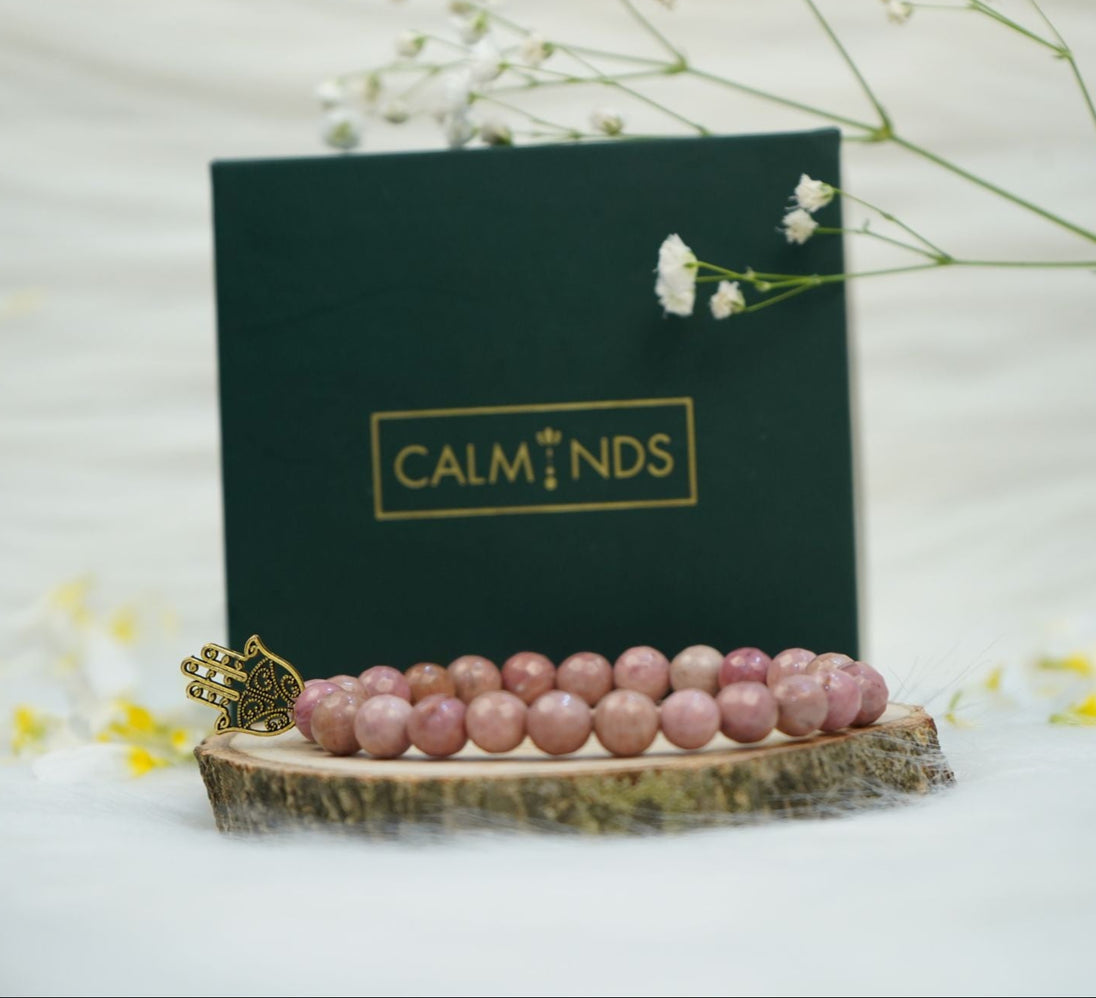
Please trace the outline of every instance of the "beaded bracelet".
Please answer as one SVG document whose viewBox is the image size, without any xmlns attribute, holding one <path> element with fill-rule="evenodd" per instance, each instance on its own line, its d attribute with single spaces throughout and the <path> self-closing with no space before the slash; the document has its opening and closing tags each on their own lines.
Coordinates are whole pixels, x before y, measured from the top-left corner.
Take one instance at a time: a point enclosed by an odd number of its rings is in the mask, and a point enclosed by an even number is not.
<svg viewBox="0 0 1096 998">
<path fill-rule="evenodd" d="M 613 665 L 599 653 L 579 652 L 556 666 L 539 652 L 520 652 L 508 658 L 501 670 L 485 657 L 464 654 L 447 667 L 421 662 L 403 673 L 389 666 L 372 666 L 356 677 L 345 674 L 307 682 L 294 706 L 294 721 L 302 736 L 334 755 L 351 755 L 362 749 L 375 758 L 397 758 L 413 745 L 428 757 L 441 759 L 459 752 L 469 741 L 491 754 L 513 751 L 526 737 L 548 755 L 565 755 L 581 749 L 593 731 L 603 748 L 620 757 L 644 753 L 660 731 L 675 746 L 689 751 L 705 747 L 718 732 L 737 743 L 759 743 L 775 729 L 795 737 L 874 723 L 885 710 L 889 693 L 883 677 L 871 666 L 834 651 L 818 655 L 804 648 L 788 648 L 772 658 L 758 648 L 739 648 L 725 655 L 707 645 L 685 648 L 671 662 L 657 649 L 642 645 L 625 650 Z"/>
</svg>

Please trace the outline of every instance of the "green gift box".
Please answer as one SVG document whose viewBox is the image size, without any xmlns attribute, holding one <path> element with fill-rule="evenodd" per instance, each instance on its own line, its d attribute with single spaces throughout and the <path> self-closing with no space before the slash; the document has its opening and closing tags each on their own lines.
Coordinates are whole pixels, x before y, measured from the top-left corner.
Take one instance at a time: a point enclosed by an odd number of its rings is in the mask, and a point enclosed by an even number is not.
<svg viewBox="0 0 1096 998">
<path fill-rule="evenodd" d="M 827 236 L 790 246 L 777 229 L 784 206 L 802 172 L 838 183 L 838 133 L 823 132 L 219 163 L 213 165 L 228 614 L 234 648 L 256 632 L 309 676 L 358 671 L 376 663 L 407 666 L 476 652 L 500 662 L 517 650 L 540 650 L 557 661 L 580 649 L 615 656 L 630 645 L 651 644 L 672 655 L 689 644 L 857 651 L 856 567 L 845 308 L 842 284 L 830 284 L 768 310 L 716 322 L 701 293 L 692 317 L 663 316 L 652 291 L 658 246 L 676 231 L 700 254 L 776 273 L 843 271 L 841 240 Z M 836 203 L 819 216 L 839 226 Z"/>
</svg>

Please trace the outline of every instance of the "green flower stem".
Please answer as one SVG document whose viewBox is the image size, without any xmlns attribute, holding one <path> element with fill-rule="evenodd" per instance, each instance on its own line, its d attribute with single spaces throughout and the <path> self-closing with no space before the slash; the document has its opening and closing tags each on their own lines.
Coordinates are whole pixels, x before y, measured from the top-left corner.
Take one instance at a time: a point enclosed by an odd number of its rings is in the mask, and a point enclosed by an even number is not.
<svg viewBox="0 0 1096 998">
<path fill-rule="evenodd" d="M 474 100 L 478 102 L 485 102 L 502 108 L 525 117 L 529 122 L 551 130 L 553 134 L 571 139 L 577 139 L 590 136 L 580 130 L 545 119 L 541 118 L 518 106 L 499 99 L 495 96 L 496 90 L 488 94 L 475 93 Z"/>
<path fill-rule="evenodd" d="M 864 132 L 866 138 L 876 140 L 877 126 L 830 111 L 759 89 L 688 65 L 681 73 L 734 90 L 738 92 L 814 116 L 824 118 L 837 124 L 841 124 Z"/>
<path fill-rule="evenodd" d="M 670 108 L 622 83 L 615 77 L 604 74 L 598 67 L 566 45 L 556 45 L 558 50 L 569 55 L 596 75 L 594 82 L 598 82 L 618 90 L 683 124 L 703 136 L 711 134 L 707 128 Z M 621 0 L 625 5 L 632 9 L 628 0 Z"/>
<path fill-rule="evenodd" d="M 805 284 L 762 300 L 747 306 L 742 310 L 742 314 L 755 312 L 793 297 L 811 290 L 812 286 Z"/>
<path fill-rule="evenodd" d="M 1059 216 L 972 173 L 944 158 L 893 133 L 888 139 L 908 151 L 937 165 L 1035 214 L 1092 242 L 1096 242 L 1096 233 Z"/>
<path fill-rule="evenodd" d="M 887 236 L 870 229 L 865 226 L 860 228 L 832 227 L 820 226 L 814 230 L 816 234 L 829 235 L 838 235 L 845 234 L 866 236 L 934 260 L 940 259 L 949 255 L 931 251 L 919 246 Z"/>
<path fill-rule="evenodd" d="M 1029 0 L 1040 17 L 1057 40 L 1060 46 L 1060 54 L 1067 62 L 1075 79 L 1094 125 L 1096 125 L 1096 104 L 1085 82 L 1071 50 L 1060 33 L 1042 9 L 1037 0 Z"/>
<path fill-rule="evenodd" d="M 885 220 L 898 226 L 938 257 L 948 257 L 949 255 L 939 247 L 908 225 L 889 212 L 840 188 L 834 187 L 833 189 L 844 198 L 854 202 L 876 213 Z"/>
<path fill-rule="evenodd" d="M 889 136 L 892 131 L 891 119 L 857 65 L 826 19 L 812 0 L 805 0 L 806 4 L 854 76 L 863 92 L 879 116 L 880 122 L 880 136 Z"/>
<path fill-rule="evenodd" d="M 684 55 L 651 21 L 636 8 L 630 0 L 621 0 L 622 5 L 629 13 L 673 58 L 676 64 L 680 66 L 685 66 L 687 61 Z"/>
<path fill-rule="evenodd" d="M 1038 44 L 1060 55 L 1062 54 L 1061 46 L 1050 41 L 1024 27 L 1004 14 L 980 0 L 969 0 L 969 9 L 975 12 L 980 13 Z"/>
</svg>

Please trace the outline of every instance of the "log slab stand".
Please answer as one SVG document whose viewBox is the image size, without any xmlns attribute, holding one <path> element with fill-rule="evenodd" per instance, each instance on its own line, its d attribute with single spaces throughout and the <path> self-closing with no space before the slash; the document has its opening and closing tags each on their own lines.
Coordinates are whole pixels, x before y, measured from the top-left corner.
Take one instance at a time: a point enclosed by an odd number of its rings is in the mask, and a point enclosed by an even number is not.
<svg viewBox="0 0 1096 998">
<path fill-rule="evenodd" d="M 374 836 L 391 836 L 426 829 L 498 828 L 613 833 L 675 830 L 788 817 L 823 817 L 891 803 L 955 782 L 939 747 L 935 722 L 922 708 L 892 703 L 880 721 L 869 727 L 793 740 L 777 733 L 757 746 L 737 746 L 718 735 L 708 748 L 690 753 L 675 748 L 661 737 L 642 757 L 616 758 L 604 752 L 593 737 L 582 751 L 563 758 L 544 755 L 527 741 L 506 756 L 489 756 L 470 744 L 455 757 L 431 761 L 414 750 L 397 760 L 375 760 L 365 756 L 332 757 L 294 731 L 271 738 L 243 734 L 213 735 L 195 749 L 219 830 L 246 834 L 291 826 L 333 827 Z"/>
</svg>

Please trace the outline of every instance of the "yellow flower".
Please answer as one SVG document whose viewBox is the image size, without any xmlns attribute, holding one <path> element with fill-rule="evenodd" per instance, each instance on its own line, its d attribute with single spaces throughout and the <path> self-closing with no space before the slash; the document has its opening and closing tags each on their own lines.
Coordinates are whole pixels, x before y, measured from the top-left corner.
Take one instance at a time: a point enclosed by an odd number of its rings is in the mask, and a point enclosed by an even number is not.
<svg viewBox="0 0 1096 998">
<path fill-rule="evenodd" d="M 1096 693 L 1092 693 L 1082 700 L 1068 707 L 1065 711 L 1051 715 L 1049 723 L 1067 725 L 1096 726 Z"/>
<path fill-rule="evenodd" d="M 13 752 L 18 753 L 43 744 L 52 725 L 52 719 L 28 705 L 22 704 L 15 708 L 13 718 L 13 731 L 11 741 Z"/>
<path fill-rule="evenodd" d="M 137 777 L 143 776 L 153 769 L 168 765 L 167 760 L 153 754 L 141 746 L 134 745 L 129 748 L 127 759 L 128 767 L 132 776 Z"/>
</svg>

